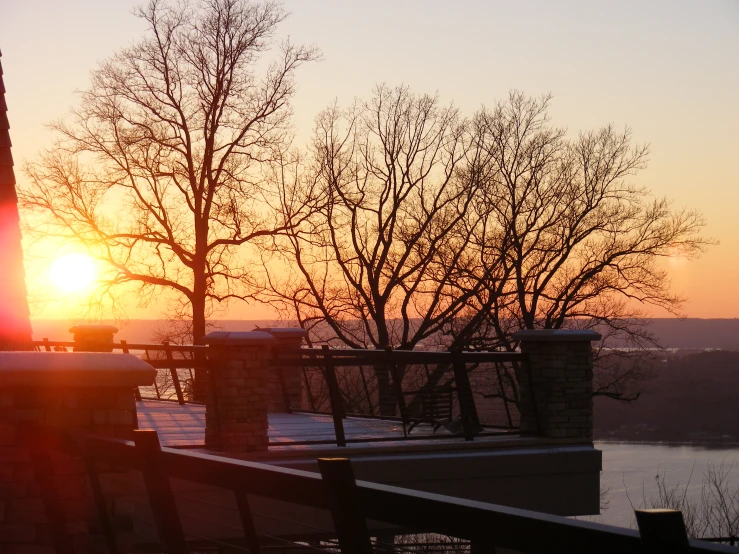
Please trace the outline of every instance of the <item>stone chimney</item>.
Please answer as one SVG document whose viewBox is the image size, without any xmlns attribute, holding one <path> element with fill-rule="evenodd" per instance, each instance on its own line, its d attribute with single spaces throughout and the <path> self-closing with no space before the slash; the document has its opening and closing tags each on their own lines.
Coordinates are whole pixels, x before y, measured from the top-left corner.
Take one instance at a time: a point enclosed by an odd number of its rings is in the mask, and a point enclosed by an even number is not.
<svg viewBox="0 0 739 554">
<path fill-rule="evenodd" d="M 31 330 L 21 243 L 20 223 L 17 203 L 9 127 L 2 66 L 0 62 L 0 266 L 3 276 L 0 282 L 0 350 L 9 350 L 30 349 Z"/>
</svg>

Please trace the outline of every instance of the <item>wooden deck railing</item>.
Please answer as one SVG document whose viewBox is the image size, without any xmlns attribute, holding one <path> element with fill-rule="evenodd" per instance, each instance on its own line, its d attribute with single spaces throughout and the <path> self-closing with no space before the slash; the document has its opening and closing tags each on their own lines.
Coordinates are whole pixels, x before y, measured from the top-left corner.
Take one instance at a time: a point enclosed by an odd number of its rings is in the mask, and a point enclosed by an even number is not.
<svg viewBox="0 0 739 554">
<path fill-rule="evenodd" d="M 116 503 L 105 497 L 100 486 L 100 467 L 141 471 L 148 501 L 142 513 L 149 513 L 158 534 L 158 544 L 147 544 L 148 551 L 162 552 L 219 551 L 260 553 L 268 547 L 274 551 L 313 552 L 369 553 L 374 552 L 416 552 L 412 538 L 428 533 L 437 539 L 452 537 L 465 541 L 471 553 L 492 552 L 499 547 L 524 553 L 613 554 L 656 552 L 683 552 L 688 553 L 737 552 L 728 546 L 687 539 L 680 512 L 644 511 L 637 513 L 638 531 L 374 483 L 355 480 L 350 461 L 345 459 L 318 459 L 319 474 L 193 452 L 161 447 L 154 431 L 135 431 L 134 441 L 86 436 L 65 437 L 63 441 L 48 439 L 53 433 L 45 429 L 32 440 L 46 444 L 47 448 L 72 449 L 85 460 L 91 479 L 99 523 L 111 551 L 118 548 L 113 514 L 108 509 Z M 232 535 L 222 532 L 217 536 L 205 537 L 189 529 L 182 517 L 180 499 L 170 479 L 177 479 L 232 491 L 239 514 L 240 527 L 230 527 Z M 295 504 L 331 514 L 334 527 L 319 538 L 296 539 L 264 534 L 256 524 L 249 498 L 253 496 Z M 398 545 L 382 541 L 381 533 L 368 530 L 368 521 L 391 525 L 393 534 L 411 537 Z M 60 545 L 69 540 L 64 522 L 59 520 L 53 530 Z M 209 513 L 217 513 L 211 497 L 203 503 Z M 144 517 L 136 511 L 132 517 Z M 219 545 L 227 550 L 214 550 Z"/>
</svg>

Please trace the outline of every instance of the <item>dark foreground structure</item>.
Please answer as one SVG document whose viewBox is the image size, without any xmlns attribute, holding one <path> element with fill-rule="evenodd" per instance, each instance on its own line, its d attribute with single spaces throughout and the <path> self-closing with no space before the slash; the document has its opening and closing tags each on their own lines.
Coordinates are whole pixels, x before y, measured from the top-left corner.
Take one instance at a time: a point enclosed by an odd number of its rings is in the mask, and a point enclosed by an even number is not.
<svg viewBox="0 0 739 554">
<path fill-rule="evenodd" d="M 20 229 L 12 154 L 4 86 L 2 65 L 0 62 L 0 267 L 3 275 L 0 281 L 0 350 L 18 349 L 31 341 L 31 330 L 26 292 Z"/>
<path fill-rule="evenodd" d="M 39 341 L 38 349 L 77 348 L 77 352 L 20 352 L 0 354 L 0 478 L 0 549 L 3 553 L 22 552 L 567 552 L 732 552 L 729 547 L 687 540 L 680 512 L 645 512 L 637 514 L 640 532 L 573 520 L 562 516 L 598 512 L 600 453 L 593 448 L 590 393 L 593 334 L 578 332 L 540 332 L 520 335 L 520 353 L 480 353 L 357 351 L 300 348 L 300 330 L 262 330 L 251 333 L 221 333 L 205 337 L 206 347 L 112 343 L 112 330 L 77 329 L 74 343 Z M 209 379 L 205 405 L 190 402 L 192 367 L 205 368 Z M 95 341 L 84 339 L 86 330 L 98 337 Z M 115 352 L 81 352 L 96 349 Z"/>
</svg>

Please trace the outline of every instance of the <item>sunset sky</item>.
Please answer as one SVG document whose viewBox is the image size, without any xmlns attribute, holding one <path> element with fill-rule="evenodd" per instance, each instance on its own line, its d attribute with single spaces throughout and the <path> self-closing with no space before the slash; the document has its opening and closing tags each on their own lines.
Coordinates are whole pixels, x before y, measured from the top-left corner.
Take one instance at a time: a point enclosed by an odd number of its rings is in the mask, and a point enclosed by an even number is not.
<svg viewBox="0 0 739 554">
<path fill-rule="evenodd" d="M 283 3 L 291 15 L 280 27 L 281 35 L 299 43 L 312 43 L 323 51 L 323 61 L 303 67 L 298 74 L 299 91 L 294 104 L 297 143 L 304 143 L 311 131 L 315 115 L 335 98 L 347 106 L 356 96 L 367 97 L 375 83 L 407 84 L 416 92 L 435 92 L 469 116 L 483 104 L 491 105 L 515 87 L 530 95 L 553 93 L 553 121 L 574 133 L 609 123 L 632 127 L 635 141 L 651 143 L 650 166 L 635 179 L 658 195 L 671 197 L 677 205 L 699 209 L 707 218 L 706 234 L 721 242 L 696 262 L 676 260 L 669 264 L 674 290 L 690 298 L 684 310 L 691 317 L 739 318 L 739 2 L 732 0 L 701 2 L 548 2 L 335 0 L 293 0 Z M 130 14 L 137 0 L 0 0 L 0 44 L 16 165 L 33 157 L 51 141 L 44 124 L 63 115 L 75 101 L 75 90 L 87 87 L 90 71 L 101 60 L 143 34 L 144 24 Z M 238 306 L 227 315 L 233 318 L 268 318 L 264 307 Z M 49 308 L 36 317 L 67 317 L 61 311 Z M 156 317 L 156 313 L 133 309 L 130 317 Z M 41 286 L 43 279 L 34 275 L 28 287 Z M 21 187 L 25 176 L 16 171 Z"/>
</svg>

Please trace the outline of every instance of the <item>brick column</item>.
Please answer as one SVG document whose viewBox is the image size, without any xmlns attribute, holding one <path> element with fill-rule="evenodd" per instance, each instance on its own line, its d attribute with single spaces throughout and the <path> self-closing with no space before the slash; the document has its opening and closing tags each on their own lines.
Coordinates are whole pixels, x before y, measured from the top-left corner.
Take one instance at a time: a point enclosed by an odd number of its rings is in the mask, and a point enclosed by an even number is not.
<svg viewBox="0 0 739 554">
<path fill-rule="evenodd" d="M 517 373 L 520 397 L 520 428 L 522 433 L 538 433 L 542 436 L 553 438 L 574 438 L 591 439 L 593 431 L 593 408 L 592 395 L 593 373 L 593 358 L 591 342 L 602 338 L 597 332 L 586 330 L 525 330 L 514 333 L 513 338 L 520 341 L 521 352 L 528 355 L 529 367 L 522 365 Z"/>
<path fill-rule="evenodd" d="M 290 408 L 300 409 L 302 405 L 303 381 L 302 367 L 284 366 L 282 367 L 273 367 L 270 372 L 268 404 L 268 412 L 273 413 L 282 413 L 289 412 Z M 303 328 L 259 328 L 256 330 L 268 333 L 276 339 L 275 347 L 280 351 L 284 351 L 301 348 L 304 339 L 309 334 Z M 284 385 L 284 393 L 280 381 L 280 374 Z"/>
<path fill-rule="evenodd" d="M 268 447 L 268 408 L 270 371 L 269 362 L 277 340 L 270 334 L 259 331 L 246 332 L 211 332 L 200 341 L 209 346 L 208 356 L 211 376 L 206 397 L 206 426 L 205 441 L 208 448 L 235 453 L 266 451 Z"/>
<path fill-rule="evenodd" d="M 112 352 L 113 348 L 114 334 L 119 331 L 116 327 L 108 325 L 78 325 L 69 329 L 69 332 L 74 334 L 74 339 L 75 343 L 74 352 Z"/>
<path fill-rule="evenodd" d="M 86 486 L 85 471 L 82 461 L 70 454 L 55 452 L 40 458 L 33 456 L 24 432 L 28 425 L 36 424 L 66 430 L 76 430 L 129 439 L 134 428 L 135 408 L 132 387 L 140 385 L 151 385 L 156 371 L 136 356 L 120 354 L 83 353 L 9 352 L 0 354 L 0 553 L 54 553 L 52 535 L 47 517 L 48 495 L 51 490 L 59 502 L 75 552 L 106 551 L 101 536 L 95 535 L 91 529 L 99 527 L 94 505 Z M 38 459 L 50 459 L 50 477 L 36 474 Z"/>
</svg>

